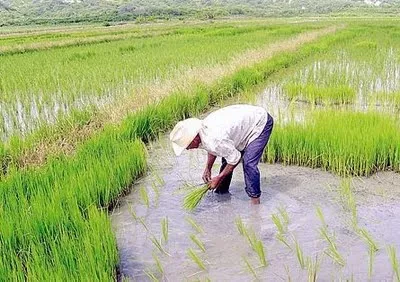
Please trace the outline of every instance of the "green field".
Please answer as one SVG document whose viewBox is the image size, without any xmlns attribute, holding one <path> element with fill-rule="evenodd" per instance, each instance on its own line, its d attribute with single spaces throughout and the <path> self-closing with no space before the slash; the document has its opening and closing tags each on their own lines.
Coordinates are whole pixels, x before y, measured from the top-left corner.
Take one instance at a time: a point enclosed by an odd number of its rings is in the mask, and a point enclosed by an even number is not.
<svg viewBox="0 0 400 282">
<path fill-rule="evenodd" d="M 115 279 L 118 259 L 115 237 L 111 229 L 108 212 L 136 179 L 146 172 L 146 143 L 172 128 L 175 122 L 183 118 L 199 114 L 229 98 L 255 92 L 262 87 L 274 83 L 281 89 L 281 97 L 296 111 L 298 104 L 307 109 L 301 122 L 294 118 L 278 123 L 265 155 L 265 161 L 322 168 L 341 175 L 369 175 L 379 170 L 400 170 L 400 127 L 398 117 L 400 85 L 398 86 L 400 26 L 398 20 L 382 19 L 378 21 L 346 20 L 294 23 L 288 21 L 240 21 L 178 25 L 155 25 L 114 28 L 110 31 L 92 26 L 65 28 L 58 31 L 41 29 L 31 35 L 25 31 L 0 33 L 0 47 L 7 48 L 0 56 L 0 130 L 2 142 L 0 149 L 0 277 L 5 280 L 79 280 L 90 281 Z"/>
</svg>

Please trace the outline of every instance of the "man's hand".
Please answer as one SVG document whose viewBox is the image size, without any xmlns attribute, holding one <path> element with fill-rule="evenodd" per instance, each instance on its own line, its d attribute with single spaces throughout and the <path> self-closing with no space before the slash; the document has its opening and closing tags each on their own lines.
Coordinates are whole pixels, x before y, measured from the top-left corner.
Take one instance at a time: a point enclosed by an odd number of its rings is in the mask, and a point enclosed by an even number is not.
<svg viewBox="0 0 400 282">
<path fill-rule="evenodd" d="M 207 168 L 206 168 L 203 174 L 202 178 L 205 183 L 209 183 L 211 180 L 211 170 L 210 170 Z"/>
<path fill-rule="evenodd" d="M 222 181 L 222 177 L 218 176 L 217 176 L 213 178 L 212 178 L 210 182 L 208 183 L 209 187 L 210 190 L 214 190 L 214 189 L 218 188 Z"/>
</svg>

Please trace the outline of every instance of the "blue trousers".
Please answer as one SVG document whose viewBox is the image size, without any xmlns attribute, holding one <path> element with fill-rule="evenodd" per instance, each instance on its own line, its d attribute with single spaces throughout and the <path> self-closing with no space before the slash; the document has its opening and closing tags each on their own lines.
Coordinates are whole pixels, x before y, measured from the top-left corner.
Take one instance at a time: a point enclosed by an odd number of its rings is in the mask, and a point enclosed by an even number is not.
<svg viewBox="0 0 400 282">
<path fill-rule="evenodd" d="M 260 197 L 261 193 L 260 184 L 260 173 L 258 168 L 258 164 L 262 156 L 264 150 L 269 140 L 270 136 L 272 132 L 274 121 L 272 117 L 268 113 L 268 120 L 263 130 L 259 136 L 254 140 L 241 152 L 242 156 L 242 160 L 244 176 L 245 186 L 245 190 L 249 197 L 256 198 Z M 218 188 L 215 192 L 218 193 L 225 193 L 229 192 L 229 188 L 233 174 L 230 174 L 224 179 Z M 222 165 L 220 169 L 220 172 L 226 167 L 227 163 L 225 159 L 226 158 L 222 158 Z"/>
</svg>

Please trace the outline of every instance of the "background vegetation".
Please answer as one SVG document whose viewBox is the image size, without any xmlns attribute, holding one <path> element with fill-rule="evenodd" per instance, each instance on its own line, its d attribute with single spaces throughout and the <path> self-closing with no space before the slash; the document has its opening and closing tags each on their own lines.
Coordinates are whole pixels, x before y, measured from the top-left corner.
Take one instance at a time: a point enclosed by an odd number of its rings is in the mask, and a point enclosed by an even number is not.
<svg viewBox="0 0 400 282">
<path fill-rule="evenodd" d="M 109 22 L 135 20 L 139 22 L 150 21 L 157 19 L 186 18 L 212 19 L 220 17 L 233 16 L 283 17 L 294 16 L 317 16 L 330 14 L 335 15 L 339 14 L 346 15 L 365 15 L 374 14 L 397 15 L 400 10 L 400 1 L 396 0 L 331 0 L 283 0 L 279 1 L 273 0 L 164 0 L 109 1 L 105 0 L 96 1 L 60 0 L 43 0 L 35 1 L 13 0 L 0 0 L 0 25 L 59 23 L 92 22 Z"/>
</svg>

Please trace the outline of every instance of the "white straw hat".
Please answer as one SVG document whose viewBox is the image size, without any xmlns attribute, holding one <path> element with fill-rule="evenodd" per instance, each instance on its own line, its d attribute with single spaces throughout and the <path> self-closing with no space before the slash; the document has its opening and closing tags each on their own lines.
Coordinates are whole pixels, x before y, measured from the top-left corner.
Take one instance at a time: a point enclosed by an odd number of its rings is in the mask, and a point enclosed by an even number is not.
<svg viewBox="0 0 400 282">
<path fill-rule="evenodd" d="M 202 120 L 195 118 L 188 118 L 188 119 L 178 122 L 173 129 L 170 134 L 170 141 L 172 142 L 172 146 L 175 153 L 178 156 L 187 148 L 199 132 L 202 126 Z"/>
</svg>

